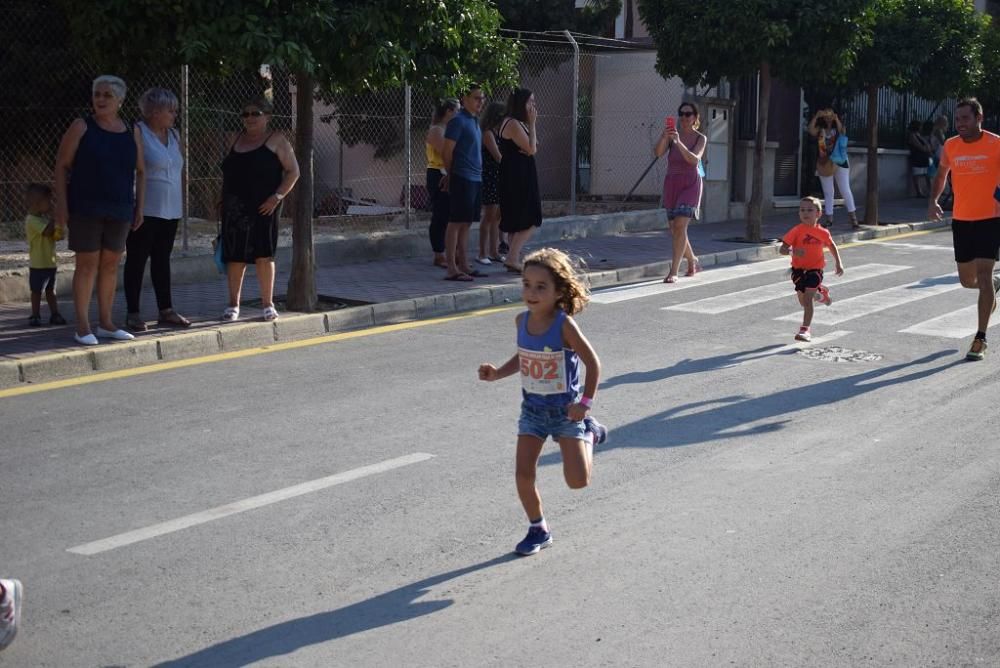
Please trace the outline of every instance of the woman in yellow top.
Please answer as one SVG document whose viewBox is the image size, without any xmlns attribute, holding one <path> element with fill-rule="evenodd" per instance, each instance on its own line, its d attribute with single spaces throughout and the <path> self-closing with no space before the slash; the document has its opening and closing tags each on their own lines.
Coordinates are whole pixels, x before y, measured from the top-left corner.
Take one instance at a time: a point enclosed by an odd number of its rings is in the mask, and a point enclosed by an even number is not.
<svg viewBox="0 0 1000 668">
<path fill-rule="evenodd" d="M 446 174 L 442 152 L 443 152 L 445 127 L 458 111 L 459 103 L 457 99 L 447 99 L 438 104 L 432 117 L 432 123 L 426 135 L 425 148 L 427 163 L 427 188 L 432 213 L 429 234 L 434 257 L 433 265 L 447 269 L 445 254 L 445 236 L 449 216 L 450 206 L 448 193 L 440 188 L 441 178 Z"/>
</svg>

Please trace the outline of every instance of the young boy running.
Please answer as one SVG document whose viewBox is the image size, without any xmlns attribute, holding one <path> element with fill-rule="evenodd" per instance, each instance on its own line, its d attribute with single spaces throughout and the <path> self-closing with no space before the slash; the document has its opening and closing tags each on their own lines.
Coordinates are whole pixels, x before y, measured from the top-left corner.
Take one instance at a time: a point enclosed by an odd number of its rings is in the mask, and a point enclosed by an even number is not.
<svg viewBox="0 0 1000 668">
<path fill-rule="evenodd" d="M 836 273 L 839 277 L 845 273 L 839 251 L 828 230 L 819 225 L 822 212 L 822 204 L 817 197 L 805 197 L 800 201 L 799 214 L 800 223 L 793 228 L 783 237 L 780 253 L 784 255 L 791 255 L 792 263 L 791 277 L 794 284 L 798 299 L 803 309 L 803 322 L 794 340 L 807 342 L 811 340 L 810 328 L 813 315 L 813 302 L 818 301 L 827 305 L 832 303 L 829 291 L 823 284 L 823 269 L 825 265 L 824 249 L 828 247 L 836 260 Z"/>
</svg>

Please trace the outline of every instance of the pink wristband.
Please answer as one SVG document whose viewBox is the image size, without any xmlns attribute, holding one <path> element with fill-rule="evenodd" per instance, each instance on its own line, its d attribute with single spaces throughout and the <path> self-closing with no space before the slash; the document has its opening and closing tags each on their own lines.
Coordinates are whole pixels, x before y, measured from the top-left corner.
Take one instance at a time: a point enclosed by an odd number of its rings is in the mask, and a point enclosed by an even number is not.
<svg viewBox="0 0 1000 668">
<path fill-rule="evenodd" d="M 579 399 L 579 403 L 589 409 L 592 408 L 593 403 L 593 399 L 589 397 L 583 396 Z"/>
</svg>

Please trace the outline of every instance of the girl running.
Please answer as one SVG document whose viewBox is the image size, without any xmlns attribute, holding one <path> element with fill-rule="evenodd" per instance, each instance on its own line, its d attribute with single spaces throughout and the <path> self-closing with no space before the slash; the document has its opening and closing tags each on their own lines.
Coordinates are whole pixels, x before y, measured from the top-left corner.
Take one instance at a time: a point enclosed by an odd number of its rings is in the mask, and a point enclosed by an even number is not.
<svg viewBox="0 0 1000 668">
<path fill-rule="evenodd" d="M 518 351 L 499 368 L 487 362 L 479 366 L 480 380 L 494 381 L 520 372 L 523 399 L 519 421 L 516 460 L 516 484 L 519 497 L 530 523 L 527 535 L 515 548 L 516 553 L 525 556 L 535 554 L 552 543 L 552 536 L 543 515 L 541 500 L 536 484 L 537 463 L 546 438 L 550 436 L 559 443 L 562 454 L 565 480 L 571 489 L 587 487 L 591 478 L 593 448 L 606 440 L 607 429 L 589 415 L 600 378 L 600 360 L 572 317 L 580 312 L 589 300 L 587 289 L 566 254 L 556 249 L 544 248 L 527 255 L 523 263 L 522 294 L 527 310 L 516 317 Z M 586 381 L 581 394 L 580 361 L 586 368 Z"/>
</svg>

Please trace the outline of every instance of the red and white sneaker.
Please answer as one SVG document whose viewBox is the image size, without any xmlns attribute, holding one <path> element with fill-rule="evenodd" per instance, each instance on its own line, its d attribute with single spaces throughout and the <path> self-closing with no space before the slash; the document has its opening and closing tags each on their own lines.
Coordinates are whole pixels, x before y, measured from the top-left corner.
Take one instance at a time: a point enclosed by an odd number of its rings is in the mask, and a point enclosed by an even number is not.
<svg viewBox="0 0 1000 668">
<path fill-rule="evenodd" d="M 15 579 L 1 579 L 0 583 L 5 591 L 0 603 L 0 650 L 4 649 L 12 643 L 17 633 L 20 622 L 23 591 L 22 583 Z"/>
<path fill-rule="evenodd" d="M 800 327 L 799 332 L 794 336 L 795 340 L 800 341 L 807 342 L 811 341 L 811 335 L 809 327 Z"/>
<path fill-rule="evenodd" d="M 815 294 L 815 301 L 816 301 L 829 307 L 832 303 L 832 299 L 829 292 L 829 289 L 823 285 L 817 286 L 817 291 Z"/>
</svg>

